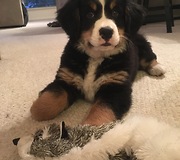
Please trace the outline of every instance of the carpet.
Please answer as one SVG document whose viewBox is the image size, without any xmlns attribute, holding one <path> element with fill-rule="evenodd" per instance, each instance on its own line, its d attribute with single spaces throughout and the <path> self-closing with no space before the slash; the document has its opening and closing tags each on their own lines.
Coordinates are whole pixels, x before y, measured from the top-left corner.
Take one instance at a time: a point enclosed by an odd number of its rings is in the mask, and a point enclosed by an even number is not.
<svg viewBox="0 0 180 160">
<path fill-rule="evenodd" d="M 36 129 L 45 125 L 63 120 L 69 125 L 73 126 L 81 122 L 90 109 L 90 104 L 81 100 L 80 100 L 75 104 L 56 118 L 50 121 L 42 122 L 37 122 L 31 119 L 29 111 L 31 105 L 38 95 L 38 92 L 44 88 L 49 83 L 54 80 L 54 77 L 58 68 L 61 54 L 67 41 L 67 37 L 61 28 L 50 28 L 46 26 L 49 21 L 35 21 L 30 23 L 25 27 L 4 29 L 0 30 L 0 103 L 0 160 L 18 160 L 19 158 L 16 147 L 12 143 L 12 139 L 18 137 L 33 133 Z M 131 110 L 127 116 L 131 116 L 135 114 L 140 114 L 153 116 L 166 122 L 174 126 L 180 127 L 180 21 L 176 19 L 175 26 L 173 29 L 173 33 L 166 33 L 165 22 L 144 25 L 140 32 L 144 34 L 151 43 L 154 51 L 158 55 L 158 60 L 166 69 L 166 74 L 162 77 L 152 77 L 143 72 L 139 72 L 133 86 L 133 102 Z"/>
</svg>

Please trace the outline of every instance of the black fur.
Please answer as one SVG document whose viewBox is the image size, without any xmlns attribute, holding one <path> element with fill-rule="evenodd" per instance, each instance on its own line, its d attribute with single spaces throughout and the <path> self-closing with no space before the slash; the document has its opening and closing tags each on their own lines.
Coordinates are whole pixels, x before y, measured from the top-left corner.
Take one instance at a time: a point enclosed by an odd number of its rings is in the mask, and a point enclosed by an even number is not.
<svg viewBox="0 0 180 160">
<path fill-rule="evenodd" d="M 104 58 L 103 62 L 98 66 L 95 74 L 95 80 L 96 80 L 103 75 L 108 73 L 112 73 L 120 71 L 126 71 L 129 75 L 127 79 L 122 84 L 116 83 L 108 83 L 101 86 L 96 93 L 94 97 L 93 103 L 99 101 L 108 105 L 112 110 L 118 119 L 122 117 L 125 113 L 127 113 L 131 105 L 131 101 L 132 83 L 134 80 L 138 69 L 141 68 L 145 69 L 139 65 L 139 61 L 143 59 L 148 63 L 155 59 L 156 59 L 156 55 L 152 51 L 150 43 L 141 35 L 137 33 L 143 22 L 144 14 L 144 10 L 138 5 L 129 0 L 115 0 L 118 5 L 112 10 L 109 5 L 113 0 L 105 0 L 106 4 L 105 7 L 106 11 L 105 13 L 107 18 L 114 20 L 118 28 L 122 28 L 124 31 L 124 36 L 127 37 L 126 46 L 126 50 L 121 53 Z M 70 0 L 62 9 L 58 11 L 57 19 L 61 23 L 62 27 L 70 38 L 64 50 L 61 60 L 60 68 L 66 68 L 77 75 L 81 76 L 84 79 L 86 75 L 90 57 L 84 52 L 78 49 L 77 46 L 80 39 L 81 35 L 84 31 L 88 31 L 93 25 L 100 17 L 100 13 L 102 9 L 101 5 L 97 5 L 98 8 L 94 14 L 97 15 L 91 19 L 91 10 L 85 6 L 92 1 L 98 3 L 98 0 Z M 58 93 L 65 90 L 68 94 L 69 104 L 70 105 L 80 98 L 84 98 L 85 96 L 83 92 L 77 88 L 77 86 L 67 83 L 57 74 L 55 80 L 44 89 L 41 93 L 48 91 Z"/>
</svg>

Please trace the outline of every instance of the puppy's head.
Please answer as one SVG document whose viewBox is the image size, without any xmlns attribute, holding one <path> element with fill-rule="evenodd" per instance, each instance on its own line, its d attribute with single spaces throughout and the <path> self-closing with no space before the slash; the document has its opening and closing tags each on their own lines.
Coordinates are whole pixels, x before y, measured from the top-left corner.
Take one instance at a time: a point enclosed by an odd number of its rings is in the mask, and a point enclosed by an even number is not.
<svg viewBox="0 0 180 160">
<path fill-rule="evenodd" d="M 79 50 L 86 53 L 90 56 L 94 58 L 103 57 L 107 57 L 116 54 L 125 50 L 126 46 L 127 36 L 131 36 L 135 34 L 139 29 L 142 24 L 144 15 L 142 14 L 144 13 L 141 7 L 130 0 L 69 0 L 63 8 L 58 11 L 57 19 L 61 22 L 62 27 L 69 36 L 70 40 L 76 43 Z"/>
</svg>

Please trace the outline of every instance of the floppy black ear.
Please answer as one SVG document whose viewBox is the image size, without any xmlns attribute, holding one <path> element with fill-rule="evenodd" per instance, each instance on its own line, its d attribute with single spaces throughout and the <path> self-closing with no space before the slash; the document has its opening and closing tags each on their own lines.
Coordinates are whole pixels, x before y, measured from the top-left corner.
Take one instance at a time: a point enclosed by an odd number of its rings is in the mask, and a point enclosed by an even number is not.
<svg viewBox="0 0 180 160">
<path fill-rule="evenodd" d="M 79 34 L 79 27 L 80 23 L 79 12 L 79 0 L 69 0 L 59 11 L 58 9 L 57 15 L 57 19 L 60 23 L 62 27 L 67 34 L 71 40 L 76 40 L 78 38 Z"/>
<path fill-rule="evenodd" d="M 125 9 L 126 15 L 125 13 L 126 17 L 125 18 L 126 32 L 130 34 L 131 35 L 137 33 L 137 32 L 142 25 L 145 17 L 145 9 L 140 5 L 136 3 L 132 2 L 132 0 L 127 0 L 126 11 Z"/>
</svg>

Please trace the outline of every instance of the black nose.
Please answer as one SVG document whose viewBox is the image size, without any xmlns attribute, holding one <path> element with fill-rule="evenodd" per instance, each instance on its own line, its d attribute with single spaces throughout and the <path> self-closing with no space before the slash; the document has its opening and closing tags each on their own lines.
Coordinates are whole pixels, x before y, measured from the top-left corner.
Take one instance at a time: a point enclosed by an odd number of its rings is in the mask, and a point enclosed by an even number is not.
<svg viewBox="0 0 180 160">
<path fill-rule="evenodd" d="M 15 138 L 17 139 L 13 139 L 13 144 L 16 145 L 17 145 L 19 140 L 21 139 L 19 138 Z"/>
<path fill-rule="evenodd" d="M 112 37 L 113 33 L 113 29 L 109 27 L 102 27 L 99 31 L 100 36 L 105 40 L 107 41 Z"/>
</svg>

